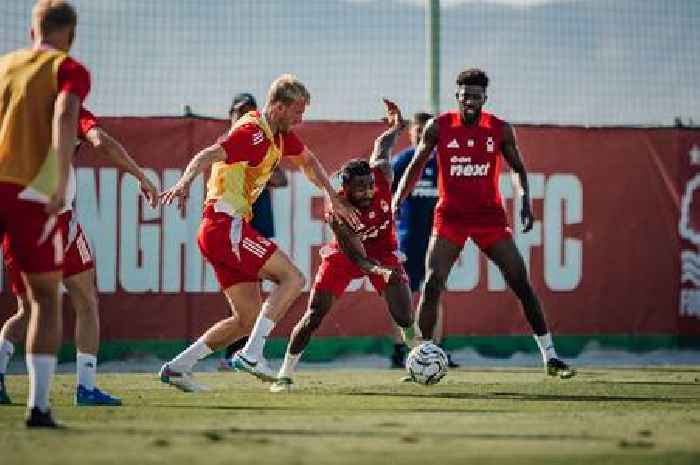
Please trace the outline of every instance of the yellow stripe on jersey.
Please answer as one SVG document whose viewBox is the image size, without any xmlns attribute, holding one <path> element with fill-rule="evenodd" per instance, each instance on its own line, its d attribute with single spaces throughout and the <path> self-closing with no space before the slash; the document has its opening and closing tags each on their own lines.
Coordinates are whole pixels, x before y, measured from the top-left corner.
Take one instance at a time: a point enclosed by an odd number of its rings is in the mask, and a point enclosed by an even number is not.
<svg viewBox="0 0 700 465">
<path fill-rule="evenodd" d="M 57 50 L 39 50 L 25 49 L 9 53 L 0 57 L 0 182 L 8 182 L 24 186 L 40 198 L 48 196 L 54 192 L 57 185 L 58 173 L 58 163 L 52 149 L 52 120 L 54 103 L 58 92 L 58 69 L 68 54 Z"/>
</svg>

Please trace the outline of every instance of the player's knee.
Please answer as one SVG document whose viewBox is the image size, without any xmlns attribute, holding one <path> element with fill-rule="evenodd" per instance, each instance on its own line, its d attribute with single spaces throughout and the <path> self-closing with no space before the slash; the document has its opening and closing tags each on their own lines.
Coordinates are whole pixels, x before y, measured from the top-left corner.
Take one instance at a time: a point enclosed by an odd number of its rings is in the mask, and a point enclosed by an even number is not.
<svg viewBox="0 0 700 465">
<path fill-rule="evenodd" d="M 238 326 L 247 334 L 251 332 L 255 323 L 257 316 L 253 314 L 241 314 L 236 316 L 234 321 L 232 325 L 234 328 Z"/>
<path fill-rule="evenodd" d="M 445 275 L 435 270 L 429 270 L 426 279 L 424 287 L 425 289 L 425 293 L 433 295 L 438 294 L 438 295 L 444 290 L 447 279 L 447 275 Z"/>
<path fill-rule="evenodd" d="M 293 273 L 292 282 L 293 286 L 300 292 L 305 288 L 306 283 L 306 279 L 302 272 L 300 270 L 296 269 L 295 269 Z"/>
<path fill-rule="evenodd" d="M 297 292 L 301 293 L 304 288 L 306 284 L 306 278 L 300 270 L 295 267 L 293 267 L 284 274 L 281 278 L 281 284 L 286 286 L 297 291 Z"/>
</svg>

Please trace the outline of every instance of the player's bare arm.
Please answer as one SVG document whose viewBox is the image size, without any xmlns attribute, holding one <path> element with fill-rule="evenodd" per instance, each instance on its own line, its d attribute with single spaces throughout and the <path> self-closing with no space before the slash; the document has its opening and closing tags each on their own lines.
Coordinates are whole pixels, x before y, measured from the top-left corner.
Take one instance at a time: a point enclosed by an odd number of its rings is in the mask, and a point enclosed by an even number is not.
<svg viewBox="0 0 700 465">
<path fill-rule="evenodd" d="M 111 161 L 113 165 L 131 174 L 139 181 L 142 191 L 146 197 L 150 206 L 154 209 L 158 202 L 158 197 L 159 193 L 153 183 L 148 179 L 143 171 L 128 153 L 122 145 L 99 126 L 95 126 L 88 131 L 85 137 L 92 146 L 101 154 Z"/>
<path fill-rule="evenodd" d="M 514 130 L 510 124 L 505 124 L 503 136 L 502 154 L 519 179 L 523 194 L 522 203 L 522 208 L 520 213 L 521 221 L 523 225 L 523 232 L 528 232 L 533 228 L 534 218 L 531 208 L 530 195 L 527 172 L 518 147 Z"/>
<path fill-rule="evenodd" d="M 438 127 L 434 118 L 426 123 L 421 140 L 416 149 L 415 155 L 412 159 L 407 168 L 398 185 L 392 200 L 392 209 L 395 213 L 402 201 L 411 193 L 419 179 L 423 170 L 438 142 Z"/>
<path fill-rule="evenodd" d="M 400 275 L 393 269 L 379 265 L 377 262 L 369 258 L 359 237 L 350 227 L 341 220 L 331 214 L 330 226 L 334 233 L 341 250 L 353 262 L 361 269 L 367 273 L 376 274 L 383 276 L 386 282 L 400 280 Z"/>
<path fill-rule="evenodd" d="M 306 147 L 304 151 L 300 156 L 292 158 L 293 163 L 298 166 L 309 180 L 311 182 L 324 192 L 326 199 L 330 204 L 333 212 L 349 224 L 355 227 L 359 226 L 360 222 L 359 215 L 354 207 L 351 206 L 345 199 L 341 198 L 333 188 L 331 184 L 325 169 L 315 155 Z"/>
<path fill-rule="evenodd" d="M 399 107 L 393 102 L 387 99 L 383 99 L 386 109 L 389 128 L 385 131 L 375 140 L 374 144 L 373 151 L 370 157 L 370 164 L 371 168 L 378 167 L 382 172 L 390 184 L 393 180 L 393 170 L 389 161 L 391 150 L 395 144 L 401 132 L 405 127 L 405 123 L 402 117 Z"/>
<path fill-rule="evenodd" d="M 53 139 L 52 143 L 57 157 L 59 169 L 57 189 L 50 198 L 46 208 L 47 213 L 56 214 L 63 208 L 73 154 L 76 143 L 76 129 L 81 105 L 80 98 L 72 93 L 63 91 L 59 94 L 54 105 L 52 128 Z"/>
<path fill-rule="evenodd" d="M 184 209 L 185 203 L 189 193 L 189 189 L 190 185 L 197 175 L 202 172 L 213 163 L 226 160 L 226 152 L 219 144 L 215 144 L 198 152 L 188 164 L 182 176 L 174 186 L 160 194 L 160 199 L 163 204 L 169 205 L 177 198 L 178 204 L 178 208 Z"/>
</svg>

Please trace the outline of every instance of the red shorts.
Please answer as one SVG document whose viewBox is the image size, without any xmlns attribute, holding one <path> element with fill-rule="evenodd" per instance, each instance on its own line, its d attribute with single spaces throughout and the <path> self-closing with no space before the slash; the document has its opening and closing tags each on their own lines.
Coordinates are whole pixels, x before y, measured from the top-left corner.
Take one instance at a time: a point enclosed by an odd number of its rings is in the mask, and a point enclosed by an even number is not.
<svg viewBox="0 0 700 465">
<path fill-rule="evenodd" d="M 0 236 L 4 247 L 12 256 L 19 271 L 30 273 L 41 273 L 52 272 L 60 270 L 62 265 L 65 246 L 65 228 L 61 228 L 57 217 L 49 217 L 45 212 L 45 204 L 39 202 L 19 199 L 18 195 L 26 188 L 16 184 L 0 182 Z"/>
<path fill-rule="evenodd" d="M 467 239 L 471 238 L 480 249 L 485 251 L 495 244 L 503 240 L 512 239 L 512 230 L 507 224 L 503 224 L 490 226 L 486 225 L 472 225 L 443 220 L 441 216 L 436 214 L 434 218 L 433 234 L 446 239 L 458 246 L 463 247 Z"/>
<path fill-rule="evenodd" d="M 62 267 L 64 279 L 86 271 L 94 267 L 94 260 L 88 242 L 80 225 L 75 219 L 71 211 L 67 211 L 58 216 L 58 228 L 63 231 L 68 241 L 68 245 L 64 251 L 64 259 Z M 14 295 L 22 295 L 26 293 L 26 288 L 22 279 L 15 259 L 8 246 L 8 241 L 6 236 L 3 246 L 4 259 L 10 280 L 11 290 Z"/>
<path fill-rule="evenodd" d="M 236 284 L 246 282 L 256 282 L 260 280 L 258 272 L 277 249 L 277 245 L 259 234 L 247 221 L 239 217 L 232 217 L 227 214 L 215 212 L 212 206 L 206 206 L 203 217 L 198 234 L 198 244 L 202 254 L 213 267 L 220 286 L 224 289 Z"/>
<path fill-rule="evenodd" d="M 375 274 L 369 274 L 365 272 L 344 253 L 340 251 L 330 250 L 325 249 L 321 251 L 322 257 L 322 261 L 317 271 L 313 287 L 314 291 L 324 291 L 332 293 L 336 298 L 340 297 L 352 280 L 368 276 L 372 285 L 380 295 L 388 285 L 383 276 Z M 408 283 L 408 277 L 403 268 L 398 257 L 395 253 L 388 253 L 380 257 L 369 256 L 374 260 L 378 262 L 383 266 L 400 270 L 404 282 Z"/>
</svg>

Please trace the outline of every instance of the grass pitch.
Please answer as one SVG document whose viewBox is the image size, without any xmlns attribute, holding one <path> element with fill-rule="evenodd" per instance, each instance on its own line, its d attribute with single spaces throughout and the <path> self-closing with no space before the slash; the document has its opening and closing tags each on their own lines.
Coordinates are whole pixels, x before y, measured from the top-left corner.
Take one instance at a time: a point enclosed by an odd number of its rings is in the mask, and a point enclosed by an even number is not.
<svg viewBox="0 0 700 465">
<path fill-rule="evenodd" d="M 99 374 L 99 386 L 124 398 L 125 406 L 117 408 L 73 407 L 74 376 L 60 375 L 54 383 L 53 400 L 55 416 L 70 427 L 64 431 L 27 431 L 22 425 L 27 384 L 26 376 L 8 376 L 7 383 L 15 405 L 0 407 L 0 462 L 4 465 L 27 464 L 220 464 L 430 464 L 567 464 L 700 464 L 700 367 L 646 369 L 583 369 L 575 379 L 562 381 L 545 377 L 541 371 L 532 369 L 452 370 L 439 385 L 427 387 L 397 381 L 402 371 L 331 370 L 303 371 L 295 378 L 297 390 L 290 394 L 270 394 L 266 386 L 248 375 L 227 373 L 199 374 L 198 379 L 212 388 L 211 392 L 186 394 L 160 383 L 155 374 Z"/>
</svg>

